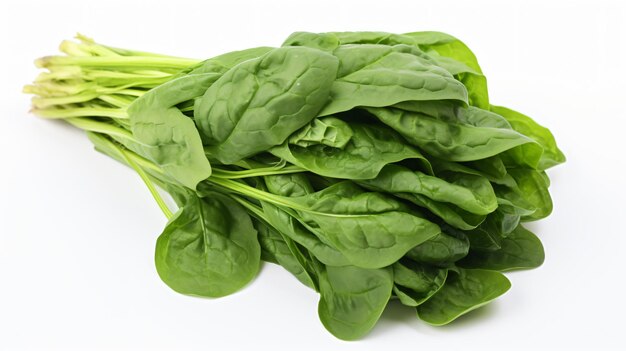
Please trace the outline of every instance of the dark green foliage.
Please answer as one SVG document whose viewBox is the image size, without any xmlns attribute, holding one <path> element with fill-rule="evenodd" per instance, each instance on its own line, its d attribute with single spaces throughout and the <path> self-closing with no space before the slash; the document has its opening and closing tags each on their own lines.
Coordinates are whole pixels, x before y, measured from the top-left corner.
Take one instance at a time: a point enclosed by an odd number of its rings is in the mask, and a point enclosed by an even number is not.
<svg viewBox="0 0 626 351">
<path fill-rule="evenodd" d="M 417 316 L 431 325 L 443 325 L 505 293 L 511 285 L 501 271 L 539 267 L 545 258 L 541 241 L 519 223 L 545 218 L 553 211 L 546 169 L 566 161 L 551 132 L 520 112 L 490 104 L 486 79 L 473 53 L 460 40 L 438 31 L 397 34 L 375 32 L 296 33 L 277 48 L 261 47 L 237 51 L 201 61 L 106 47 L 80 36 L 81 43 L 65 42 L 60 48 L 70 56 L 50 56 L 37 61 L 38 66 L 50 69 L 24 90 L 35 95 L 32 110 L 45 118 L 60 118 L 86 131 L 97 150 L 131 167 L 141 176 L 169 221 L 157 241 L 155 259 L 158 274 L 166 284 L 179 293 L 216 298 L 239 291 L 256 276 L 261 260 L 281 265 L 299 280 L 321 294 L 318 309 L 321 322 L 336 337 L 350 341 L 365 336 L 374 326 L 391 298 L 417 311 Z M 157 186 L 171 194 L 179 209 L 173 214 L 160 196 Z"/>
</svg>

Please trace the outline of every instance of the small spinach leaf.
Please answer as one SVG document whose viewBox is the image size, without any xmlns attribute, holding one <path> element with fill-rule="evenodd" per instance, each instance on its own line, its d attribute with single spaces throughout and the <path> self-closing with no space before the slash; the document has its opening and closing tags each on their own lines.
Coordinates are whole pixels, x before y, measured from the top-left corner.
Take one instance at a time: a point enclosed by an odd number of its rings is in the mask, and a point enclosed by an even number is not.
<svg viewBox="0 0 626 351">
<path fill-rule="evenodd" d="M 328 177 L 348 179 L 370 179 L 376 177 L 380 171 L 385 165 L 407 159 L 416 159 L 424 164 L 423 168 L 427 171 L 431 167 L 418 149 L 406 143 L 403 138 L 391 129 L 379 126 L 373 126 L 363 123 L 351 123 L 352 136 L 343 147 L 333 147 L 320 143 L 312 144 L 306 147 L 285 143 L 269 150 L 272 154 L 298 166 L 320 175 Z"/>
<path fill-rule="evenodd" d="M 543 262 L 545 257 L 543 247 L 540 240 L 531 232 L 520 225 L 515 230 L 502 240 L 500 244 L 501 248 L 494 251 L 470 251 L 469 255 L 459 262 L 459 265 L 466 268 L 477 268 L 493 270 L 504 271 L 519 269 L 526 269 L 539 267 Z"/>
<path fill-rule="evenodd" d="M 458 269 L 458 273 L 453 271 L 450 272 L 443 287 L 427 301 L 417 307 L 417 312 L 420 319 L 430 324 L 439 326 L 447 324 L 460 316 L 484 305 L 506 292 L 511 286 L 509 280 L 502 274 L 495 271 L 472 269 Z"/>
<path fill-rule="evenodd" d="M 377 322 L 391 296 L 393 285 L 393 272 L 392 268 L 367 269 L 351 266 L 339 267 L 327 266 L 319 272 L 320 282 L 320 298 L 318 309 L 320 320 L 331 333 L 338 338 L 345 340 L 355 340 L 367 334 Z"/>
</svg>

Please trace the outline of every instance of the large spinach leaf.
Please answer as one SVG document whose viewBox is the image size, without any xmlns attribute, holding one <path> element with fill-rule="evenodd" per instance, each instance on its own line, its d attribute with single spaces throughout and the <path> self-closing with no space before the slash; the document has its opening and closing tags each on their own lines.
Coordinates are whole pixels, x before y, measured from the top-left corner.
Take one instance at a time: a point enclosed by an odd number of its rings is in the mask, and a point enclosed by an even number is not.
<svg viewBox="0 0 626 351">
<path fill-rule="evenodd" d="M 367 192 L 350 182 L 340 182 L 321 191 L 305 196 L 290 199 L 307 210 L 296 210 L 299 216 L 316 235 L 342 253 L 352 264 L 365 268 L 378 268 L 387 266 L 396 261 L 412 248 L 437 235 L 440 231 L 439 227 L 391 197 L 375 192 Z"/>
<path fill-rule="evenodd" d="M 484 127 L 468 123 L 464 123 L 459 120 L 453 121 L 394 108 L 366 108 L 367 111 L 377 117 L 380 121 L 389 126 L 405 137 L 408 141 L 436 157 L 449 161 L 472 161 L 487 158 L 517 147 L 528 148 L 539 151 L 532 154 L 539 158 L 541 154 L 541 147 L 531 139 L 511 129 L 488 126 Z M 524 147 L 525 144 L 531 144 L 531 146 Z"/>
<path fill-rule="evenodd" d="M 301 47 L 288 47 L 275 49 L 258 58 L 245 61 L 227 71 L 211 86 L 197 102 L 194 109 L 195 122 L 202 135 L 209 157 L 226 164 L 230 164 L 284 142 L 293 132 L 302 127 L 315 118 L 329 98 L 329 92 L 337 71 L 338 61 L 336 57 L 319 50 Z"/>
<path fill-rule="evenodd" d="M 157 240 L 155 258 L 156 268 L 162 280 L 173 289 L 184 294 L 211 297 L 219 297 L 231 294 L 241 289 L 255 277 L 258 271 L 260 262 L 260 248 L 257 238 L 257 232 L 254 228 L 250 218 L 243 208 L 227 196 L 213 192 L 210 197 L 202 198 L 195 196 L 189 197 L 186 203 L 173 217 Z"/>
</svg>

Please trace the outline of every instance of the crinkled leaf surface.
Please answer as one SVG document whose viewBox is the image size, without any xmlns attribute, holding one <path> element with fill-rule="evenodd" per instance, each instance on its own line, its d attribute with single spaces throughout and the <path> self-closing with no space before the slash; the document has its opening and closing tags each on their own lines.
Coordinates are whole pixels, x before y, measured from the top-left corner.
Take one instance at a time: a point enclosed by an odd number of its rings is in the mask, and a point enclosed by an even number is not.
<svg viewBox="0 0 626 351">
<path fill-rule="evenodd" d="M 338 64 L 337 58 L 323 51 L 302 47 L 287 47 L 272 50 L 260 57 L 242 62 L 225 73 L 211 86 L 196 104 L 194 111 L 195 122 L 201 134 L 209 156 L 225 164 L 230 164 L 284 142 L 291 134 L 311 121 L 327 102 L 331 85 L 335 78 Z"/>
</svg>

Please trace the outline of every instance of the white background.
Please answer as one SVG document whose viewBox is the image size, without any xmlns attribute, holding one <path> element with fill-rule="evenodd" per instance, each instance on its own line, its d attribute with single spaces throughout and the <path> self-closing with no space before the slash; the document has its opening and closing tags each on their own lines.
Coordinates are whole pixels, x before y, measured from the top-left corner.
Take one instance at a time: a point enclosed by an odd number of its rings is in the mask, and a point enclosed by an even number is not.
<svg viewBox="0 0 626 351">
<path fill-rule="evenodd" d="M 624 349 L 626 227 L 626 163 L 625 6 L 615 1 L 394 1 L 388 0 L 349 2 L 319 0 L 245 3 L 237 1 L 104 1 L 2 1 L 0 14 L 0 350 L 44 349 L 216 350 L 270 347 L 274 350 L 374 350 L 398 348 L 421 350 Z M 548 257 L 540 269 L 508 274 L 514 287 L 494 303 L 446 327 L 434 328 L 418 321 L 411 310 L 391 304 L 372 333 L 359 342 L 340 342 L 324 330 L 316 315 L 317 295 L 277 266 L 265 265 L 258 278 L 240 293 L 214 301 L 177 295 L 159 280 L 153 265 L 153 246 L 166 220 L 137 176 L 128 169 L 93 151 L 84 135 L 60 123 L 41 120 L 28 114 L 29 98 L 21 94 L 21 86 L 36 77 L 32 59 L 57 52 L 58 43 L 79 31 L 109 45 L 201 58 L 251 46 L 278 45 L 295 30 L 318 31 L 345 30 L 378 30 L 396 32 L 439 30 L 458 36 L 474 50 L 489 81 L 491 102 L 518 109 L 552 129 L 569 162 L 550 171 L 555 209 L 552 216 L 531 226 L 543 240 Z"/>
</svg>

